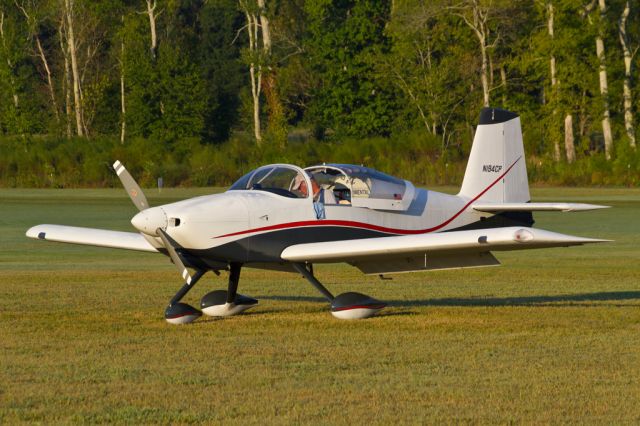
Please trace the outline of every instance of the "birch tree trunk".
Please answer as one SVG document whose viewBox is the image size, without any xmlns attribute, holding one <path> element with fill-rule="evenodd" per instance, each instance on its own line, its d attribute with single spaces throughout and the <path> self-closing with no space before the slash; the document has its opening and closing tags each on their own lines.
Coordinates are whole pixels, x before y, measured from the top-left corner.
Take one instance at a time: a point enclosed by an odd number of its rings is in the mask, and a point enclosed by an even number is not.
<svg viewBox="0 0 640 426">
<path fill-rule="evenodd" d="M 156 19 L 158 15 L 154 12 L 157 6 L 156 0 L 146 0 L 147 8 L 147 14 L 149 18 L 150 31 L 151 37 L 150 48 L 150 52 L 153 60 L 156 60 L 158 43 L 157 42 L 157 36 Z"/>
<path fill-rule="evenodd" d="M 260 49 L 258 48 L 259 38 L 259 29 L 260 25 L 258 22 L 259 18 L 256 14 L 256 8 L 247 3 L 247 0 L 240 0 L 240 7 L 244 12 L 247 23 L 246 27 L 249 38 L 249 65 L 251 89 L 253 104 L 253 116 L 254 136 L 258 145 L 262 142 L 260 114 L 260 98 L 262 83 L 262 68 L 260 58 Z M 271 39 L 269 34 L 267 41 L 263 40 L 263 46 L 270 46 Z M 260 2 L 264 5 L 264 1 Z"/>
<path fill-rule="evenodd" d="M 59 125 L 60 121 L 59 112 L 54 88 L 51 73 L 46 56 L 41 44 L 39 36 L 36 34 L 35 36 L 36 46 L 38 50 L 38 55 L 40 58 L 46 73 L 47 80 L 47 84 L 52 104 L 52 107 L 56 121 Z"/>
<path fill-rule="evenodd" d="M 263 90 L 268 108 L 268 123 L 267 128 L 274 140 L 278 141 L 281 147 L 285 146 L 287 142 L 287 127 L 284 110 L 280 97 L 277 86 L 276 72 L 270 62 L 272 47 L 272 42 L 270 28 L 270 24 L 266 12 L 266 4 L 265 0 L 257 0 L 258 11 L 260 23 L 260 31 L 262 39 L 263 51 L 261 56 L 265 62 L 263 68 Z"/>
<path fill-rule="evenodd" d="M 66 36 L 65 23 L 66 17 L 62 16 L 58 30 L 59 32 L 59 39 L 60 47 L 64 60 L 64 73 L 62 85 L 65 96 L 66 129 L 66 136 L 70 138 L 72 135 L 72 119 L 71 96 L 71 86 L 70 67 L 68 55 L 68 49 L 65 44 Z"/>
<path fill-rule="evenodd" d="M 457 16 L 461 17 L 468 27 L 472 29 L 476 36 L 480 45 L 481 61 L 481 80 L 483 91 L 483 103 L 486 108 L 490 103 L 490 92 L 489 65 L 488 48 L 490 47 L 487 43 L 488 29 L 487 24 L 489 13 L 489 9 L 483 11 L 478 0 L 471 0 L 471 18 L 464 13 L 456 13 Z M 462 7 L 458 6 L 453 9 L 468 9 L 468 6 Z"/>
<path fill-rule="evenodd" d="M 84 136 L 84 130 L 82 114 L 81 83 L 78 69 L 77 50 L 74 36 L 73 17 L 73 0 L 65 0 L 65 11 L 67 22 L 67 46 L 69 51 L 69 55 L 71 59 L 71 67 L 73 79 L 73 85 L 74 105 L 76 125 L 76 131 L 78 136 Z"/>
<path fill-rule="evenodd" d="M 635 149 L 636 144 L 633 109 L 633 102 L 631 88 L 631 76 L 633 55 L 630 48 L 626 28 L 626 22 L 630 12 L 630 2 L 627 0 L 623 12 L 619 21 L 619 38 L 623 50 L 624 58 L 625 75 L 623 83 L 624 117 L 626 131 L 630 146 Z"/>
<path fill-rule="evenodd" d="M 121 126 L 120 141 L 123 145 L 125 140 L 126 126 L 126 114 L 125 91 L 125 71 L 124 67 L 125 55 L 125 48 L 124 37 L 123 35 L 121 42 L 120 72 L 120 85 L 121 107 Z M 122 19 L 124 26 L 124 15 Z"/>
<path fill-rule="evenodd" d="M 259 13 L 261 28 L 261 32 L 264 50 L 266 54 L 270 54 L 272 44 L 271 39 L 269 22 L 267 17 L 265 14 L 265 0 L 257 0 L 257 4 L 259 9 L 258 13 Z"/>
<path fill-rule="evenodd" d="M 565 147 L 567 158 L 567 162 L 571 164 L 575 161 L 575 148 L 573 128 L 573 119 L 571 114 L 567 114 L 565 118 L 564 125 L 565 143 Z"/>
<path fill-rule="evenodd" d="M 250 74 L 252 91 L 253 103 L 254 133 L 258 145 L 260 145 L 262 141 L 260 115 L 260 97 L 262 82 L 262 72 L 261 65 L 256 63 L 258 28 L 257 19 L 255 15 L 247 14 L 247 19 L 249 23 L 249 28 L 250 50 L 253 54 L 252 61 L 250 65 Z"/>
<path fill-rule="evenodd" d="M 555 130 L 557 123 L 557 115 L 558 87 L 556 65 L 556 59 L 552 50 L 550 57 L 551 98 L 551 102 L 554 107 L 552 117 L 553 127 Z M 553 4 L 550 0 L 547 5 L 548 21 L 548 34 L 551 40 L 552 48 L 553 50 L 554 36 L 554 9 Z M 554 149 L 554 161 L 559 163 L 561 158 L 560 145 L 556 132 L 554 130 L 552 134 Z M 565 132 L 566 130 L 566 118 L 565 120 Z M 565 134 L 565 145 L 567 140 Z"/>
<path fill-rule="evenodd" d="M 599 75 L 600 89 L 603 106 L 603 112 L 602 125 L 605 144 L 605 155 L 607 160 L 610 160 L 613 148 L 613 143 L 610 120 L 610 116 L 608 94 L 608 88 L 605 49 L 603 38 L 604 29 L 603 28 L 605 20 L 606 6 L 605 0 L 599 0 L 599 13 L 600 11 L 598 34 L 596 38 L 596 51 L 599 62 Z"/>
</svg>

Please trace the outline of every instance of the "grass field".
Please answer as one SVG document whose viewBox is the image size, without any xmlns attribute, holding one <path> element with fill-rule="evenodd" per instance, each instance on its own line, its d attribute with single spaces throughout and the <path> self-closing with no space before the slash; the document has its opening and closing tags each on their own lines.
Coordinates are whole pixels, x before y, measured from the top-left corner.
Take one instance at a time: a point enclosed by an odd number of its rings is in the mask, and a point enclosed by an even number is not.
<svg viewBox="0 0 640 426">
<path fill-rule="evenodd" d="M 352 322 L 335 320 L 316 291 L 297 275 L 243 269 L 239 291 L 260 299 L 260 305 L 245 315 L 222 320 L 202 319 L 189 326 L 170 326 L 162 319 L 165 305 L 182 283 L 169 260 L 159 255 L 40 242 L 24 238 L 25 229 L 37 223 L 54 223 L 131 230 L 129 219 L 136 212 L 122 190 L 0 190 L 0 423 L 38 422 L 43 423 L 309 423 L 334 424 L 449 423 L 640 423 L 640 189 L 572 189 L 542 188 L 532 191 L 534 201 L 565 200 L 613 205 L 613 209 L 582 213 L 538 214 L 536 226 L 569 234 L 614 239 L 615 243 L 582 247 L 496 254 L 504 266 L 495 268 L 396 275 L 391 282 L 369 277 L 348 266 L 317 266 L 318 277 L 334 292 L 359 291 L 389 302 L 391 306 L 373 319 Z M 195 306 L 204 292 L 225 287 L 226 276 L 204 278 L 186 299 Z M 149 193 L 152 204 L 208 192 L 201 190 L 166 190 L 161 194 Z"/>
</svg>

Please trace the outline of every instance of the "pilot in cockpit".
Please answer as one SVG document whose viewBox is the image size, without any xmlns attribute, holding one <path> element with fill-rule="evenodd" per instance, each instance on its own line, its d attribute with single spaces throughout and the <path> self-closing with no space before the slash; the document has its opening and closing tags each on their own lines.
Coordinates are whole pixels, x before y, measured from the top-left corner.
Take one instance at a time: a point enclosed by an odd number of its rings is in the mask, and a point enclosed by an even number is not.
<svg viewBox="0 0 640 426">
<path fill-rule="evenodd" d="M 313 202 L 320 202 L 326 204 L 337 204 L 336 199 L 332 191 L 325 188 L 321 188 L 316 181 L 312 175 L 307 174 L 310 180 L 313 194 Z M 294 184 L 292 189 L 301 193 L 303 197 L 307 197 L 309 192 L 307 186 L 306 181 L 303 176 L 300 174 L 296 176 Z"/>
</svg>

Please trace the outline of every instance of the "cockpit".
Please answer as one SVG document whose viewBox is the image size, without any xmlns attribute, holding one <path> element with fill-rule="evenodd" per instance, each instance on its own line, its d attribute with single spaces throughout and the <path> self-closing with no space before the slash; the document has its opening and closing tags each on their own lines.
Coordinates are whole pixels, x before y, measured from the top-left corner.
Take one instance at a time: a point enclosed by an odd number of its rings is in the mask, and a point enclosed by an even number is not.
<svg viewBox="0 0 640 426">
<path fill-rule="evenodd" d="M 410 182 L 388 175 L 367 167 L 344 164 L 323 164 L 304 168 L 305 172 L 311 176 L 323 189 L 330 190 L 334 195 L 338 205 L 349 205 L 357 207 L 363 207 L 380 210 L 407 210 L 415 194 L 415 188 Z"/>
<path fill-rule="evenodd" d="M 290 198 L 307 198 L 310 194 L 303 192 L 303 187 L 310 183 L 309 178 L 302 169 L 294 166 L 283 164 L 274 164 L 260 167 L 248 173 L 242 177 L 231 186 L 228 190 L 249 190 L 264 191 Z"/>
<path fill-rule="evenodd" d="M 313 198 L 314 201 L 329 205 L 362 207 L 379 210 L 407 210 L 415 194 L 415 188 L 410 182 L 396 178 L 366 167 L 353 165 L 339 164 L 325 164 L 312 166 L 302 169 L 295 166 L 284 164 L 275 164 L 258 168 L 246 174 L 230 187 L 230 190 L 245 190 L 264 191 L 290 198 Z"/>
</svg>

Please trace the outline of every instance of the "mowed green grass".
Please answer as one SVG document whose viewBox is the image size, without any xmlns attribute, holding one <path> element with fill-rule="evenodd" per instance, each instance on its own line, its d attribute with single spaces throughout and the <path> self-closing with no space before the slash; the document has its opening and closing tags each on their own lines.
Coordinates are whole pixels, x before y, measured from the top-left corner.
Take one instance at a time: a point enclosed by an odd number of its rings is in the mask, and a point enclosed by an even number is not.
<svg viewBox="0 0 640 426">
<path fill-rule="evenodd" d="M 546 188 L 531 191 L 535 201 L 566 200 L 613 205 L 613 209 L 581 213 L 537 214 L 537 227 L 576 235 L 613 239 L 614 243 L 579 247 L 496 254 L 504 266 L 493 268 L 394 275 L 393 280 L 381 280 L 344 265 L 316 267 L 319 278 L 334 292 L 359 291 L 389 302 L 391 306 L 373 319 L 351 322 L 334 319 L 315 290 L 298 275 L 243 269 L 239 291 L 260 299 L 260 305 L 242 316 L 219 320 L 205 318 L 187 326 L 171 326 L 162 319 L 165 305 L 181 285 L 178 274 L 165 256 L 43 242 L 24 238 L 26 228 L 42 222 L 130 230 L 129 219 L 136 211 L 122 190 L 0 190 L 0 423 L 36 422 L 47 423 L 288 423 L 363 424 L 466 422 L 477 423 L 640 423 L 640 189 L 568 189 Z M 185 299 L 196 306 L 203 293 L 226 287 L 226 276 L 207 275 Z M 208 189 L 148 191 L 152 204 L 207 193 Z"/>
</svg>

